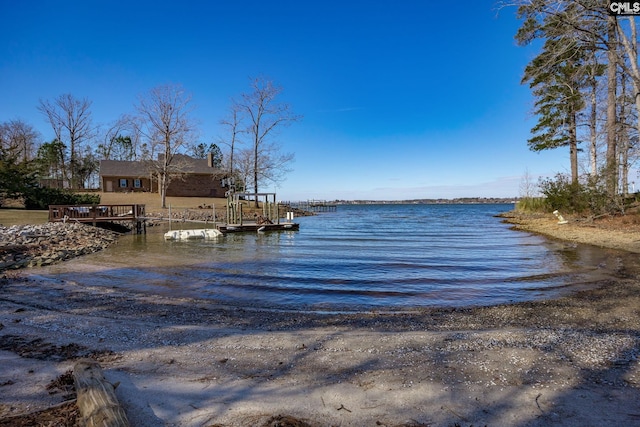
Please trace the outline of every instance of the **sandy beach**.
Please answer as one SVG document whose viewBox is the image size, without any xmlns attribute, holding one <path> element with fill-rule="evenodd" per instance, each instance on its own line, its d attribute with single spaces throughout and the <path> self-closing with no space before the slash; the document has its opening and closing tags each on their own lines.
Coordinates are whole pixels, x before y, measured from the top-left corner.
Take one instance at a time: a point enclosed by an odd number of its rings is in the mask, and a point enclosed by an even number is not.
<svg viewBox="0 0 640 427">
<path fill-rule="evenodd" d="M 482 307 L 413 310 L 402 313 L 317 314 L 232 308 L 196 299 L 167 298 L 130 291 L 92 286 L 90 276 L 80 282 L 65 282 L 33 276 L 29 269 L 5 273 L 0 285 L 0 426 L 34 425 L 34 417 L 57 424 L 74 417 L 73 401 L 31 418 L 20 416 L 56 406 L 74 396 L 65 379 L 77 358 L 90 357 L 100 362 L 110 383 L 119 382 L 116 393 L 133 426 L 546 426 L 640 425 L 640 284 L 637 254 L 640 250 L 640 232 L 633 222 L 591 224 L 573 221 L 560 226 L 551 215 L 531 216 L 512 215 L 507 219 L 521 230 L 544 234 L 571 245 L 590 244 L 608 248 L 606 262 L 594 267 L 593 282 L 566 296 L 555 300 Z"/>
</svg>

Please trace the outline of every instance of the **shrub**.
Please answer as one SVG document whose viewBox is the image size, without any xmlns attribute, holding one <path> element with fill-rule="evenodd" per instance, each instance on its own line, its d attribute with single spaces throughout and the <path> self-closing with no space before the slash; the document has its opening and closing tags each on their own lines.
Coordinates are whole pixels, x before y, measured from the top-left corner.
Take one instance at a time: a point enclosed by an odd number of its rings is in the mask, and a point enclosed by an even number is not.
<svg viewBox="0 0 640 427">
<path fill-rule="evenodd" d="M 570 213 L 580 213 L 585 211 L 588 206 L 588 202 L 586 201 L 582 185 L 578 183 L 572 183 L 569 179 L 567 175 L 561 174 L 557 174 L 554 179 L 549 178 L 545 179 L 540 182 L 540 190 L 546 197 L 547 204 L 551 210 L 557 210 Z"/>
<path fill-rule="evenodd" d="M 588 177 L 585 183 L 572 183 L 567 175 L 562 174 L 558 174 L 552 179 L 550 178 L 542 180 L 539 185 L 541 193 L 546 196 L 546 202 L 550 210 L 557 210 L 568 213 L 598 215 L 606 213 L 615 213 L 623 211 L 622 197 L 618 196 L 613 197 L 608 194 L 604 185 L 604 181 L 602 176 Z"/>
<path fill-rule="evenodd" d="M 24 204 L 26 209 L 32 209 L 47 210 L 50 205 L 67 205 L 90 204 L 100 204 L 100 196 L 96 194 L 76 194 L 68 190 L 51 188 L 38 187 L 34 187 L 24 194 Z"/>
</svg>

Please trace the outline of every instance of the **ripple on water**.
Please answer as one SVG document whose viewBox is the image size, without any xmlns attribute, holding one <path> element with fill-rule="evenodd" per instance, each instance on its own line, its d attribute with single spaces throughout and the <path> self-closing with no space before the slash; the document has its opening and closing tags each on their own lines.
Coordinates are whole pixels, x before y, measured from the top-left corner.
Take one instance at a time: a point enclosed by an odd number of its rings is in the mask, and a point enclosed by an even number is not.
<svg viewBox="0 0 640 427">
<path fill-rule="evenodd" d="M 247 306 L 331 310 L 401 309 L 406 307 L 483 305 L 551 297 L 572 288 L 570 284 L 588 282 L 596 266 L 606 263 L 607 253 L 596 248 L 558 244 L 530 234 L 512 230 L 494 215 L 511 209 L 513 205 L 340 205 L 337 212 L 296 219 L 302 224 L 300 230 L 259 234 L 230 234 L 216 241 L 164 242 L 160 229 L 150 229 L 149 234 L 141 236 L 125 236 L 115 245 L 102 252 L 41 269 L 42 273 L 80 282 L 89 281 L 95 285 L 130 288 L 145 292 L 179 296 L 204 298 Z"/>
</svg>

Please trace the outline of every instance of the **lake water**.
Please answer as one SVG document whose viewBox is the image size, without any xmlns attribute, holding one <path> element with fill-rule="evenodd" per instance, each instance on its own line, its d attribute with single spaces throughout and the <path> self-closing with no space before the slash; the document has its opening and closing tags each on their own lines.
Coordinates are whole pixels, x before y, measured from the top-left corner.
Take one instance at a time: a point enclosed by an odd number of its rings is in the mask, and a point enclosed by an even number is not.
<svg viewBox="0 0 640 427">
<path fill-rule="evenodd" d="M 242 306 L 326 311 L 399 310 L 413 307 L 483 305 L 552 297 L 576 284 L 583 284 L 593 279 L 594 269 L 606 262 L 606 254 L 598 249 L 551 241 L 542 237 L 512 230 L 495 215 L 512 209 L 514 205 L 341 205 L 336 212 L 295 219 L 300 223 L 300 231 L 230 234 L 215 241 L 165 242 L 160 227 L 149 228 L 148 234 L 123 236 L 117 244 L 101 252 L 40 269 L 40 273 L 80 282 L 119 288 L 132 288 L 154 294 L 204 298 Z"/>
</svg>

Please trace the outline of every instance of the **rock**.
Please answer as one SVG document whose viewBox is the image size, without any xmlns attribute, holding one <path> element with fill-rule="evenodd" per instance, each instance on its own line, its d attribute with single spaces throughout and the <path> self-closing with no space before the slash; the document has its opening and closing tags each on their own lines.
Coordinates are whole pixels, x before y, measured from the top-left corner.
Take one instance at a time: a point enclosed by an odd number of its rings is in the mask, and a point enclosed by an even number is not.
<svg viewBox="0 0 640 427">
<path fill-rule="evenodd" d="M 118 237 L 117 233 L 88 225 L 75 223 L 45 223 L 47 224 L 0 227 L 0 271 L 25 267 L 47 265 L 78 256 L 95 252 L 105 248 L 114 243 Z"/>
</svg>

